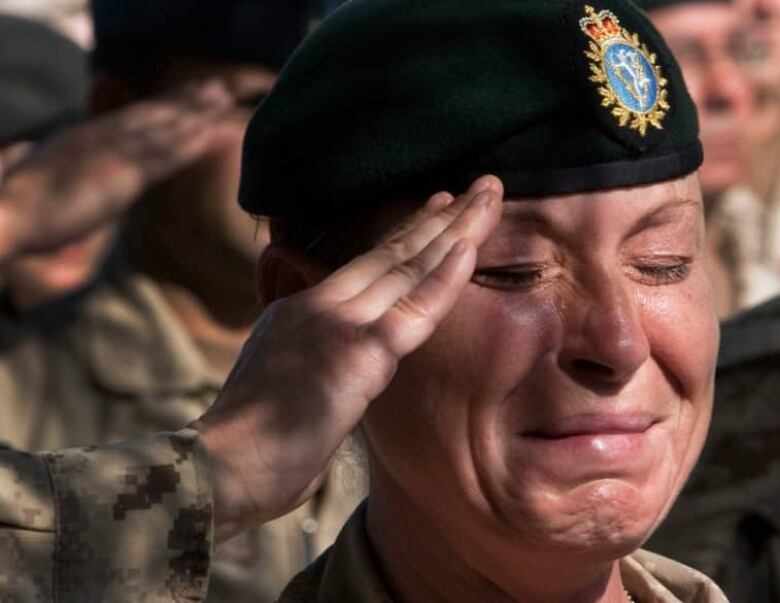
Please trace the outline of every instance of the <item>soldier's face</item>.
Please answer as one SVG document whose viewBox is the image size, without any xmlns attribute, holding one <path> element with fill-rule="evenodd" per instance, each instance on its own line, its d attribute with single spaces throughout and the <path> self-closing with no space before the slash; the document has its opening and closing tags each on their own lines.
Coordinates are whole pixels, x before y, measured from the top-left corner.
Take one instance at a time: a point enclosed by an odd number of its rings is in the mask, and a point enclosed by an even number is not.
<svg viewBox="0 0 780 603">
<path fill-rule="evenodd" d="M 114 238 L 115 227 L 109 224 L 57 250 L 43 253 L 27 254 L 3 266 L 0 275 L 10 298 L 17 310 L 27 311 L 70 293 L 89 282 L 96 274 L 110 248 Z M 0 184 L 5 173 L 24 160 L 33 148 L 33 142 L 19 142 L 0 149 Z"/>
<path fill-rule="evenodd" d="M 200 160 L 152 191 L 152 202 L 146 204 L 145 211 L 165 214 L 154 222 L 165 225 L 170 234 L 158 233 L 162 237 L 171 240 L 172 245 L 190 250 L 200 250 L 220 259 L 220 263 L 228 269 L 234 266 L 243 268 L 251 276 L 257 258 L 268 241 L 267 229 L 241 209 L 237 203 L 243 136 L 254 109 L 275 82 L 276 74 L 256 65 L 244 65 L 192 57 L 172 60 L 159 80 L 159 88 L 177 87 L 208 79 L 220 80 L 235 98 L 236 107 L 215 124 L 218 135 L 210 151 Z"/>
<path fill-rule="evenodd" d="M 427 516 L 434 527 L 473 564 L 487 564 L 498 554 L 530 563 L 566 556 L 597 561 L 616 559 L 638 547 L 664 515 L 689 474 L 704 441 L 710 417 L 718 328 L 703 252 L 704 228 L 700 189 L 695 176 L 675 181 L 629 189 L 540 199 L 506 201 L 501 224 L 479 251 L 477 270 L 447 318 L 423 347 L 403 361 L 388 390 L 370 406 L 363 425 L 370 460 L 372 489 L 400 493 Z"/>
<path fill-rule="evenodd" d="M 739 181 L 744 175 L 746 167 L 746 129 L 748 125 L 752 99 L 752 94 L 743 63 L 746 51 L 746 34 L 740 12 L 729 3 L 715 2 L 694 2 L 655 10 L 649 16 L 664 37 L 680 65 L 684 78 L 698 111 L 705 156 L 705 162 L 700 171 L 701 184 L 705 194 L 716 194 Z"/>
</svg>

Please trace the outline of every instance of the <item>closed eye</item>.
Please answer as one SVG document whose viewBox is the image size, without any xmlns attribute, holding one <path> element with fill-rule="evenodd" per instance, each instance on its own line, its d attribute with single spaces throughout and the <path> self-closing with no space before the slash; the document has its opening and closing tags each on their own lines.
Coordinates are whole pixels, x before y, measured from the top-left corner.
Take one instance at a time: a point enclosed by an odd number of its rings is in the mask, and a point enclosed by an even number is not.
<svg viewBox="0 0 780 603">
<path fill-rule="evenodd" d="M 661 285 L 670 284 L 683 281 L 689 274 L 691 269 L 692 259 L 683 257 L 679 258 L 667 258 L 663 260 L 654 260 L 646 262 L 635 263 L 634 267 L 643 283 L 651 285 Z"/>
<path fill-rule="evenodd" d="M 544 269 L 540 267 L 508 267 L 506 268 L 493 268 L 476 270 L 472 278 L 472 282 L 482 286 L 499 289 L 521 289 L 531 287 L 543 281 L 545 277 Z"/>
</svg>

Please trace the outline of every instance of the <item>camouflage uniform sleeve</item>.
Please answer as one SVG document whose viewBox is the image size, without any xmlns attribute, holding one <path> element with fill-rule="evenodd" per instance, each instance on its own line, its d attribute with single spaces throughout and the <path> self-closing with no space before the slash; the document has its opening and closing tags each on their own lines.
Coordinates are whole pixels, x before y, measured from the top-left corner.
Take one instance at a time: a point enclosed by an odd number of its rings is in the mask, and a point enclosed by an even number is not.
<svg viewBox="0 0 780 603">
<path fill-rule="evenodd" d="M 148 440 L 36 454 L 0 451 L 0 601 L 77 603 L 124 602 L 156 603 L 193 602 L 205 600 L 212 547 L 212 497 L 207 456 L 194 430 L 185 430 L 175 433 L 160 434 Z"/>
</svg>

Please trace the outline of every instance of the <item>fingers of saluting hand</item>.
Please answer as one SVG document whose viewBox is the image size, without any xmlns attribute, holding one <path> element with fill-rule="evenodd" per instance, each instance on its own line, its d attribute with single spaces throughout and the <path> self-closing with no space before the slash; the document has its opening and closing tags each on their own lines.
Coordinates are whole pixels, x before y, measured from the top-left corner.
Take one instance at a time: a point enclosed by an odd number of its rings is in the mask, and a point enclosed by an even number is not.
<svg viewBox="0 0 780 603">
<path fill-rule="evenodd" d="M 481 212 L 478 207 L 472 207 L 480 193 L 494 191 L 499 197 L 503 195 L 503 188 L 499 179 L 491 176 L 485 176 L 475 181 L 465 193 L 454 199 L 447 193 L 440 193 L 432 197 L 423 208 L 392 230 L 376 248 L 356 258 L 334 273 L 318 287 L 323 298 L 338 302 L 354 298 L 396 267 L 412 260 L 434 240 L 446 231 L 450 246 L 458 239 L 469 235 L 461 229 L 469 223 L 468 219 Z M 465 221 L 457 219 L 464 213 L 468 214 Z M 456 229 L 449 229 L 457 220 Z"/>
<path fill-rule="evenodd" d="M 376 336 L 399 358 L 419 346 L 448 312 L 473 273 L 477 247 L 485 241 L 500 219 L 503 189 L 499 180 L 493 177 L 483 177 L 464 194 L 452 201 L 442 194 L 433 197 L 428 205 L 399 227 L 377 248 L 353 261 L 317 286 L 321 291 L 316 294 L 322 303 L 329 305 L 350 324 L 359 325 L 369 336 Z"/>
<path fill-rule="evenodd" d="M 491 189 L 486 189 L 473 196 L 455 219 L 433 238 L 422 237 L 416 232 L 410 232 L 395 243 L 405 249 L 414 248 L 427 238 L 427 244 L 414 255 L 401 260 L 407 254 L 399 254 L 399 260 L 389 266 L 383 274 L 352 299 L 344 304 L 346 313 L 359 323 L 376 320 L 387 312 L 389 308 L 404 298 L 410 298 L 416 295 L 415 290 L 430 277 L 439 282 L 443 262 L 447 261 L 447 269 L 451 269 L 452 258 L 445 259 L 459 240 L 467 240 L 479 246 L 496 226 L 500 213 L 501 197 Z M 403 240 L 406 236 L 415 241 L 409 245 Z M 421 224 L 421 231 L 426 228 Z"/>
<path fill-rule="evenodd" d="M 129 165 L 138 169 L 141 182 L 153 182 L 162 179 L 198 158 L 209 148 L 214 132 L 214 126 L 218 118 L 230 108 L 232 100 L 226 89 L 216 81 L 190 87 L 176 94 L 138 103 L 113 116 L 105 125 L 110 137 L 111 149 Z"/>
<path fill-rule="evenodd" d="M 131 104 L 108 119 L 113 121 L 114 135 L 118 137 L 152 131 L 158 128 L 176 124 L 185 115 L 200 115 L 207 116 L 231 106 L 232 99 L 225 86 L 218 81 L 208 81 L 203 83 L 189 85 L 170 93 Z"/>
</svg>

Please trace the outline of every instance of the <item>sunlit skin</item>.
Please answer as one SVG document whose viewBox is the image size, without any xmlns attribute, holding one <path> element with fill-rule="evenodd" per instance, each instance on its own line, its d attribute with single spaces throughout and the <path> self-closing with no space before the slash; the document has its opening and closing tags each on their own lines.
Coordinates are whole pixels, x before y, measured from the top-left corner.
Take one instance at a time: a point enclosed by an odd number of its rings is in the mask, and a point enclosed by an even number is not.
<svg viewBox="0 0 780 603">
<path fill-rule="evenodd" d="M 702 201 L 695 175 L 677 181 L 627 189 L 539 199 L 506 201 L 500 224 L 479 249 L 475 274 L 430 340 L 402 361 L 388 389 L 370 407 L 362 425 L 370 461 L 369 534 L 399 601 L 625 601 L 615 560 L 637 549 L 664 516 L 697 459 L 709 424 L 718 329 L 705 262 Z"/>
<path fill-rule="evenodd" d="M 739 59 L 745 51 L 745 31 L 741 13 L 731 3 L 717 2 L 690 2 L 652 10 L 649 16 L 669 45 L 682 70 L 686 84 L 698 110 L 705 161 L 699 172 L 701 183 L 705 196 L 717 194 L 736 183 L 743 177 L 746 169 L 746 129 L 749 125 L 752 97 L 750 86 Z"/>
</svg>

